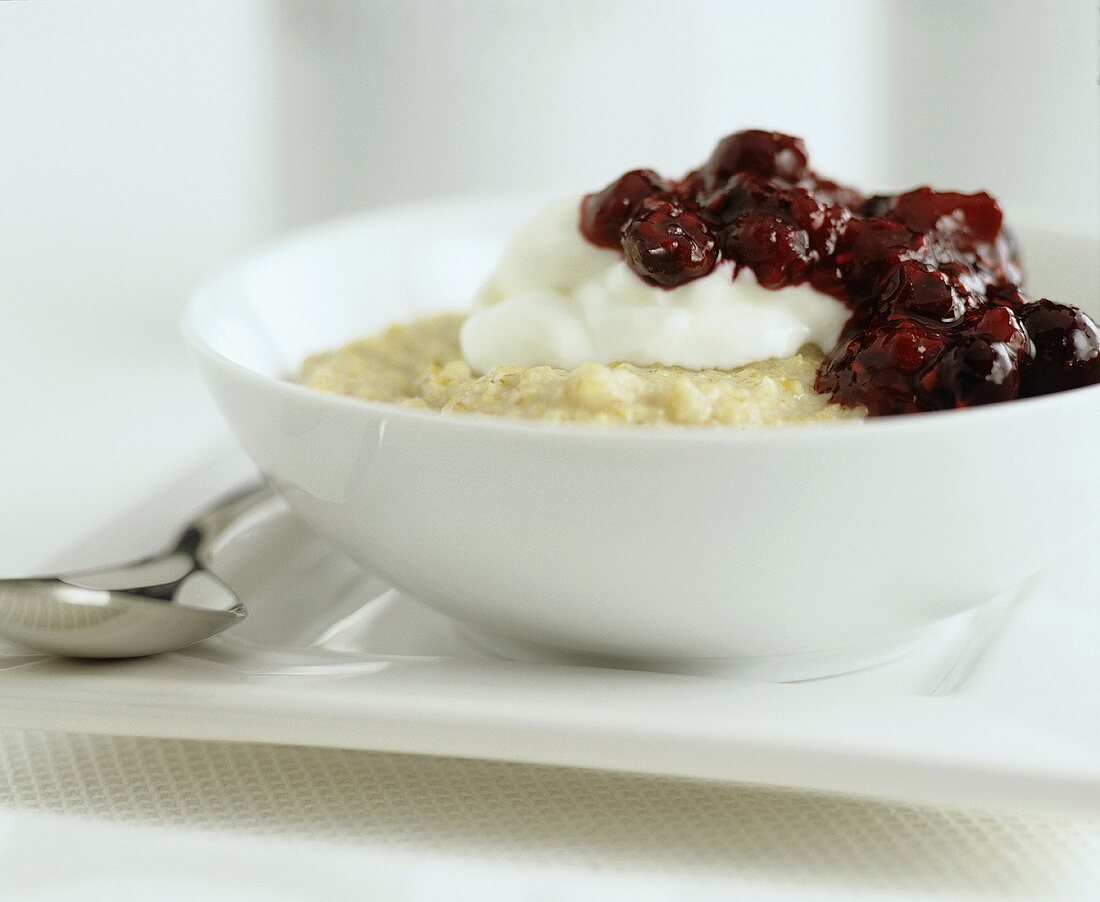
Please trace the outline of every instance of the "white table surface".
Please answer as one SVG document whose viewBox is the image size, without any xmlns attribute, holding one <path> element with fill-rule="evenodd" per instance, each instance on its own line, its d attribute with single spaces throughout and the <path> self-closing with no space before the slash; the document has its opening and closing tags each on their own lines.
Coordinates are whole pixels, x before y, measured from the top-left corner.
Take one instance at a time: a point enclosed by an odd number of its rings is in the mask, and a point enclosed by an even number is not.
<svg viewBox="0 0 1100 902">
<path fill-rule="evenodd" d="M 577 895 L 611 898 L 958 898 L 1000 896 L 1027 898 L 1100 898 L 1100 823 L 1035 819 L 798 794 L 786 791 L 505 764 L 290 747 L 0 731 L 0 898 L 169 898 L 238 899 L 484 897 L 551 899 Z M 7 427 L 0 451 L 0 573 L 24 573 L 142 498 L 225 435 L 190 368 L 168 316 L 7 308 L 0 336 L 0 401 Z M 133 536 L 134 550 L 146 550 L 147 537 Z"/>
</svg>

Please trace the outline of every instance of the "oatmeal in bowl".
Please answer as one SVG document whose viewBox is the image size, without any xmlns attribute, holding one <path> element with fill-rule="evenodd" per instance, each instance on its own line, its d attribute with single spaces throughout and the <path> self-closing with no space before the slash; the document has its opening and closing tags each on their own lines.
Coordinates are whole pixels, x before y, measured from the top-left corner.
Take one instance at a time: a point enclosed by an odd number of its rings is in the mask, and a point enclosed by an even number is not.
<svg viewBox="0 0 1100 902">
<path fill-rule="evenodd" d="M 731 370 L 693 370 L 655 365 L 644 367 L 623 363 L 605 364 L 589 361 L 572 368 L 549 366 L 495 366 L 479 377 L 463 357 L 459 335 L 465 318 L 462 314 L 443 314 L 388 328 L 379 335 L 360 340 L 335 352 L 312 356 L 304 364 L 302 380 L 311 387 L 350 396 L 451 413 L 480 413 L 517 416 L 559 422 L 707 425 L 774 425 L 858 417 L 861 412 L 829 403 L 828 398 L 814 390 L 815 375 L 822 358 L 818 348 L 807 345 L 795 356 L 760 361 Z"/>
<path fill-rule="evenodd" d="M 724 672 L 765 679 L 800 679 L 886 661 L 1025 580 L 1100 528 L 1100 472 L 1091 449 L 1100 443 L 1100 388 L 1095 387 L 1095 325 L 1079 310 L 1034 297 L 1021 287 L 1018 253 L 989 197 L 924 191 L 868 198 L 806 172 L 799 144 L 767 134 L 738 141 L 781 147 L 776 155 L 732 153 L 740 169 L 720 184 L 707 167 L 657 189 L 686 197 L 677 215 L 632 194 L 633 176 L 595 193 L 546 205 L 521 198 L 433 202 L 374 211 L 284 239 L 239 262 L 206 284 L 188 306 L 184 330 L 213 395 L 242 446 L 300 519 L 356 562 L 453 620 L 482 644 L 513 657 L 698 671 L 720 661 Z M 1021 230 L 1038 288 L 1083 306 L 1097 300 L 1095 241 Z"/>
<path fill-rule="evenodd" d="M 598 192 L 551 203 L 513 237 L 467 315 L 442 315 L 400 325 L 305 361 L 301 381 L 316 389 L 454 414 L 479 413 L 566 422 L 748 426 L 799 424 L 977 406 L 1100 383 L 1100 328 L 1077 308 L 1026 296 L 1018 250 L 997 203 L 991 196 L 919 188 L 894 195 L 867 195 L 814 173 L 801 140 L 772 132 L 746 131 L 722 139 L 706 163 L 679 179 L 667 179 L 650 170 L 631 170 Z"/>
</svg>

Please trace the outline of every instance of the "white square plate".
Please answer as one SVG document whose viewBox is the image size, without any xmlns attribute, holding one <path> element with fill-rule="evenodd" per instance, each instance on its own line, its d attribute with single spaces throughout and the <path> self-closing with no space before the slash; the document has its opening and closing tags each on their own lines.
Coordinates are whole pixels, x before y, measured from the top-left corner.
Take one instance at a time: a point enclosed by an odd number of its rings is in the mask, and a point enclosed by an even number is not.
<svg viewBox="0 0 1100 902">
<path fill-rule="evenodd" d="M 513 662 L 494 657 L 468 641 L 454 623 L 365 573 L 306 531 L 278 501 L 252 511 L 224 541 L 216 567 L 241 594 L 251 617 L 230 632 L 184 651 L 155 658 L 112 662 L 74 662 L 0 647 L 0 726 L 68 731 L 316 745 L 634 771 L 852 793 L 920 802 L 1100 815 L 1100 616 L 1087 557 L 1079 548 L 1024 590 L 947 625 L 934 642 L 894 663 L 841 677 L 794 684 L 759 683 L 715 677 Z M 76 554 L 88 564 L 125 554 L 120 538 L 139 531 L 149 539 L 167 538 L 188 511 L 251 473 L 241 456 L 227 452 L 85 542 Z"/>
</svg>

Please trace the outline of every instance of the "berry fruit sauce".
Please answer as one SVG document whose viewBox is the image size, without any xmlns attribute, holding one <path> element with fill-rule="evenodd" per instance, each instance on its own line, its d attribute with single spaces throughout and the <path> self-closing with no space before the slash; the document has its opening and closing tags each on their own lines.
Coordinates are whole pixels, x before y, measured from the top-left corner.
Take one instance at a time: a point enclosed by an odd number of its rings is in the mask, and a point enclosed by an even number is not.
<svg viewBox="0 0 1100 902">
<path fill-rule="evenodd" d="M 827 350 L 815 387 L 846 407 L 865 406 L 872 416 L 968 407 L 1050 393 L 1100 382 L 1100 328 L 1084 311 L 1043 299 L 1032 301 L 1021 291 L 1022 272 L 1015 244 L 996 200 L 986 193 L 966 194 L 923 187 L 899 194 L 867 196 L 814 173 L 801 138 L 751 129 L 725 137 L 703 165 L 679 180 L 667 180 L 651 170 L 632 170 L 581 201 L 580 230 L 595 245 L 620 250 L 630 267 L 645 281 L 669 289 L 706 275 L 724 260 L 732 262 L 732 277 L 749 268 L 762 286 L 775 289 L 805 283 L 846 303 L 852 312 L 836 347 Z"/>
</svg>

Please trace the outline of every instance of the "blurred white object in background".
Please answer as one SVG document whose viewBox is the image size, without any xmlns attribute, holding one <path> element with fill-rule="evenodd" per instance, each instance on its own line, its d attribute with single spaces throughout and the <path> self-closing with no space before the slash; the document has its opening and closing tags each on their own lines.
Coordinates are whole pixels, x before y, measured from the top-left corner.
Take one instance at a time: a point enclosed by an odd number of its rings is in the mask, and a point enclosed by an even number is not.
<svg viewBox="0 0 1100 902">
<path fill-rule="evenodd" d="M 882 128 L 890 135 L 888 167 L 893 182 L 905 185 L 921 182 L 964 190 L 987 189 L 1001 200 L 1010 219 L 1046 228 L 1088 234 L 1100 239 L 1100 48 L 1100 18 L 1095 0 L 924 0 L 920 3 L 890 2 L 889 31 L 878 37 L 886 52 L 883 76 L 891 84 L 891 100 L 882 111 Z"/>
<path fill-rule="evenodd" d="M 203 273 L 275 229 L 268 9 L 260 2 L 199 1 L 182 3 L 0 3 L 0 361 L 0 400 L 5 441 L 0 465 L 0 569 L 10 574 L 35 566 L 34 558 L 59 549 L 162 482 L 221 429 L 187 363 L 175 324 L 176 311 Z M 149 427 L 157 410 L 173 409 L 177 428 Z"/>
<path fill-rule="evenodd" d="M 702 161 L 718 138 L 741 127 L 758 126 L 805 135 L 822 170 L 880 182 L 886 136 L 876 123 L 889 96 L 883 69 L 888 6 L 876 0 L 835 0 L 826 5 L 797 0 L 765 2 L 626 0 L 560 0 L 554 4 L 500 0 L 413 0 L 403 3 L 292 0 L 278 5 L 277 35 L 285 216 L 296 223 L 378 202 L 451 193 L 546 187 L 575 191 L 601 186 L 626 168 L 646 165 L 680 172 Z"/>
<path fill-rule="evenodd" d="M 626 168 L 643 164 L 679 172 L 701 161 L 719 136 L 743 127 L 760 127 L 803 135 L 820 170 L 869 189 L 895 189 L 924 183 L 967 190 L 987 189 L 1002 199 L 1011 217 L 1100 234 L 1100 118 L 1097 114 L 1097 12 L 1094 0 L 929 0 L 916 4 L 894 0 L 774 0 L 765 4 L 751 0 L 560 0 L 552 4 L 503 0 L 417 0 L 395 3 L 289 0 L 276 7 L 283 221 L 293 224 L 371 204 L 447 193 L 557 186 L 572 191 L 601 186 Z"/>
<path fill-rule="evenodd" d="M 199 0 L 156 4 L 88 2 L 3 4 L 0 13 L 0 279 L 6 304 L 23 307 L 45 303 L 71 315 L 121 306 L 141 318 L 151 305 L 180 304 L 198 276 L 233 251 L 270 231 L 275 221 L 274 156 L 271 147 L 271 57 L 265 37 L 268 9 L 264 3 Z"/>
</svg>

